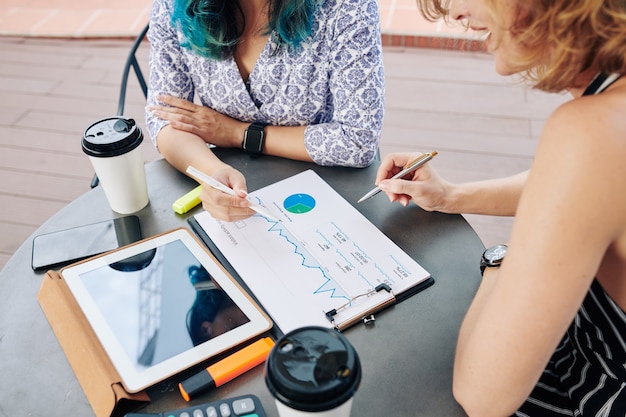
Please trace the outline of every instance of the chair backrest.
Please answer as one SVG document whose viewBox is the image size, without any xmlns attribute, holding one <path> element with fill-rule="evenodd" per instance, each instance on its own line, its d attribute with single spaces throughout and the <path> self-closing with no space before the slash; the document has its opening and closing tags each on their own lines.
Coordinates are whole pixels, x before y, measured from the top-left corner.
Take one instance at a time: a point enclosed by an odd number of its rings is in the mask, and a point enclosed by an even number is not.
<svg viewBox="0 0 626 417">
<path fill-rule="evenodd" d="M 144 97 L 147 97 L 147 85 L 136 56 L 136 52 L 139 46 L 144 39 L 150 26 L 147 24 L 135 40 L 129 52 L 123 71 L 119 97 L 117 115 L 119 116 L 123 115 L 124 110 L 127 86 L 128 79 L 131 68 L 134 70 L 144 95 Z"/>
<path fill-rule="evenodd" d="M 128 80 L 131 68 L 134 70 L 143 93 L 147 99 L 147 84 L 140 66 L 137 59 L 136 54 L 138 48 L 146 36 L 150 24 L 146 24 L 144 28 L 136 38 L 130 50 L 126 61 L 123 70 L 118 102 L 117 116 L 123 116 L 124 111 Z M 90 185 L 93 189 L 99 184 L 99 180 L 96 174 L 94 174 Z"/>
</svg>

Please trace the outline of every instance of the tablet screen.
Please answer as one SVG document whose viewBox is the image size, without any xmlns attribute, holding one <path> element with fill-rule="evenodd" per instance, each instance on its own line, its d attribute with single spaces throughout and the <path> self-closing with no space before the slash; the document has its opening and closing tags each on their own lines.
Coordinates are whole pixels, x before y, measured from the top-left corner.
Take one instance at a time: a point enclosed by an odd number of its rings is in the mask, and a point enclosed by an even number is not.
<svg viewBox="0 0 626 417">
<path fill-rule="evenodd" d="M 62 274 L 113 362 L 129 392 L 140 389 L 246 340 L 268 328 L 268 322 L 248 297 L 199 245 L 197 241 L 179 232 L 177 236 L 167 234 L 104 256 L 63 270 Z"/>
</svg>

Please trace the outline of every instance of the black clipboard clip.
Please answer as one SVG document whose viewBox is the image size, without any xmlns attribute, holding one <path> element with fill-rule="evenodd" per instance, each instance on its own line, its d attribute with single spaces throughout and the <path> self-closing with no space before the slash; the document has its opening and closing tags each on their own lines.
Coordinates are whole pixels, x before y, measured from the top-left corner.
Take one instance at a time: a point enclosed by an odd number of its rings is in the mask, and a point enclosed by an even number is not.
<svg viewBox="0 0 626 417">
<path fill-rule="evenodd" d="M 384 290 L 393 295 L 391 287 L 387 283 L 382 283 L 365 293 L 360 294 L 353 297 L 344 304 L 327 312 L 324 313 L 326 317 L 331 323 L 335 329 L 340 330 L 342 329 L 335 322 L 335 316 L 341 311 L 350 307 L 351 304 L 359 298 L 371 296 L 373 294 Z M 375 321 L 375 317 L 372 311 L 367 314 L 367 315 L 362 317 L 364 324 L 373 324 Z M 344 328 L 358 320 L 354 320 L 346 324 Z"/>
</svg>

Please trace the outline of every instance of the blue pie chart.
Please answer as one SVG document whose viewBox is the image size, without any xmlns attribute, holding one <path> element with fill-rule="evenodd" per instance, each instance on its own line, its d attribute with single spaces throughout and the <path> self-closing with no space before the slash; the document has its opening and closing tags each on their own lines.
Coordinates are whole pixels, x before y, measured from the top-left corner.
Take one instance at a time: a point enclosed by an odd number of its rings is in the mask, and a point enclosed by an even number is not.
<svg viewBox="0 0 626 417">
<path fill-rule="evenodd" d="M 315 207 L 316 203 L 315 199 L 311 196 L 307 194 L 293 194 L 286 198 L 283 203 L 284 208 L 291 213 L 296 214 L 301 214 L 306 213 L 310 211 Z"/>
</svg>

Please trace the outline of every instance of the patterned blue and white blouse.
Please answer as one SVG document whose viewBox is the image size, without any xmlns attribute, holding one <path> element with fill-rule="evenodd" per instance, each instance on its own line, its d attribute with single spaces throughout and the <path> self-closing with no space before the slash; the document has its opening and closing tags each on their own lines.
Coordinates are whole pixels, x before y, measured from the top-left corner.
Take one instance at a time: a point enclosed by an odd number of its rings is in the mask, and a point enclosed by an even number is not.
<svg viewBox="0 0 626 417">
<path fill-rule="evenodd" d="M 276 34 L 272 33 L 249 77 L 248 86 L 244 83 L 236 63 L 232 56 L 222 60 L 209 60 L 180 45 L 183 36 L 171 24 L 172 0 L 154 0 L 148 35 L 151 44 L 148 106 L 159 104 L 155 96 L 161 94 L 171 95 L 198 102 L 230 117 L 247 122 L 257 121 L 272 125 L 291 126 L 307 126 L 304 136 L 305 146 L 311 158 L 319 165 L 361 167 L 368 166 L 376 156 L 381 133 L 384 107 L 384 79 L 379 14 L 377 0 L 320 0 L 321 4 L 315 16 L 312 34 L 298 50 L 285 46 L 278 47 Z M 146 112 L 147 127 L 154 144 L 161 128 L 168 123 Z"/>
</svg>

